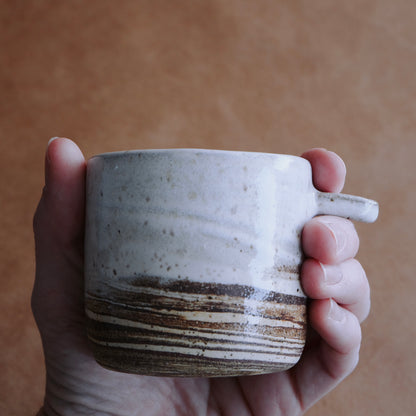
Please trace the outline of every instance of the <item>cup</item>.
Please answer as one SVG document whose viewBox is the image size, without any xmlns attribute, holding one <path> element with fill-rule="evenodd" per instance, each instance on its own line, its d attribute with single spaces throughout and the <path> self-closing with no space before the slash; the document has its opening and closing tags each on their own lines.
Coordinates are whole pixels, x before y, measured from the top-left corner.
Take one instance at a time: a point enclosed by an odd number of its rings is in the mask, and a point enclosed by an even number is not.
<svg viewBox="0 0 416 416">
<path fill-rule="evenodd" d="M 156 376 L 188 376 L 211 377 L 260 374 L 285 370 L 297 363 L 304 349 L 306 330 L 306 297 L 300 284 L 299 271 L 302 260 L 300 237 L 304 224 L 316 215 L 329 214 L 367 222 L 373 222 L 378 216 L 378 203 L 356 196 L 318 192 L 312 184 L 311 166 L 307 160 L 294 156 L 262 153 L 193 149 L 171 149 L 116 152 L 94 156 L 87 163 L 87 180 L 85 255 L 85 303 L 88 334 L 96 361 L 103 366 L 118 371 Z"/>
</svg>

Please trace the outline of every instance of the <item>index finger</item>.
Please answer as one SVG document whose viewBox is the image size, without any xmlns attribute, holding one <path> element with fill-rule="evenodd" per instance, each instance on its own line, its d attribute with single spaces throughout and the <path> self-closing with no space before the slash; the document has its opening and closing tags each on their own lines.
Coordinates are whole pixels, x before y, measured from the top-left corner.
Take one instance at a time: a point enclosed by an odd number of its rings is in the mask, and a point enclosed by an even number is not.
<svg viewBox="0 0 416 416">
<path fill-rule="evenodd" d="M 301 156 L 309 161 L 312 167 L 312 177 L 314 186 L 319 190 L 325 192 L 340 192 L 344 186 L 346 173 L 346 166 L 342 159 L 335 153 L 322 148 L 314 148 L 303 153 Z"/>
</svg>

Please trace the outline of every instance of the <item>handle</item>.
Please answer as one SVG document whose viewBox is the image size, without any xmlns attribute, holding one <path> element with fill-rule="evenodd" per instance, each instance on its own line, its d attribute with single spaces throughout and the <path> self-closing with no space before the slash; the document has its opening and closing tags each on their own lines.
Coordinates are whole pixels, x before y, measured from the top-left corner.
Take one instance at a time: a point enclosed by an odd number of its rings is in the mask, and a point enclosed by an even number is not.
<svg viewBox="0 0 416 416">
<path fill-rule="evenodd" d="M 317 191 L 318 215 L 333 215 L 343 217 L 345 218 L 368 223 L 372 223 L 377 219 L 379 211 L 379 206 L 376 201 L 356 196 L 339 193 L 326 193 Z"/>
</svg>

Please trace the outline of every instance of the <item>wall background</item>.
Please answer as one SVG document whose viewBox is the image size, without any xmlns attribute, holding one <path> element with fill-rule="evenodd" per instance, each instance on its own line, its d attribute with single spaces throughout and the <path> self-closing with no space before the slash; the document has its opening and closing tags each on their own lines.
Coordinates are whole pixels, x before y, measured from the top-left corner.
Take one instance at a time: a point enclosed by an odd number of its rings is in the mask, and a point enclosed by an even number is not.
<svg viewBox="0 0 416 416">
<path fill-rule="evenodd" d="M 359 258 L 366 268 L 372 287 L 373 311 L 363 327 L 364 336 L 360 363 L 354 374 L 311 410 L 308 415 L 412 415 L 416 405 L 415 314 L 413 300 L 416 292 L 414 216 L 416 179 L 415 159 L 416 153 L 416 9 L 412 0 L 339 2 L 214 0 L 208 1 L 112 1 L 102 0 L 58 2 L 50 0 L 2 2 L 0 9 L 0 364 L 0 413 L 11 415 L 34 415 L 42 403 L 44 370 L 40 339 L 29 308 L 34 271 L 34 260 L 31 221 L 43 184 L 43 157 L 48 138 L 59 135 L 74 138 L 88 157 L 101 152 L 139 148 L 180 147 L 202 147 L 298 154 L 311 147 L 321 146 L 336 151 L 345 159 L 349 173 L 344 191 L 378 200 L 382 209 L 375 225 L 357 224 L 362 242 Z"/>
</svg>

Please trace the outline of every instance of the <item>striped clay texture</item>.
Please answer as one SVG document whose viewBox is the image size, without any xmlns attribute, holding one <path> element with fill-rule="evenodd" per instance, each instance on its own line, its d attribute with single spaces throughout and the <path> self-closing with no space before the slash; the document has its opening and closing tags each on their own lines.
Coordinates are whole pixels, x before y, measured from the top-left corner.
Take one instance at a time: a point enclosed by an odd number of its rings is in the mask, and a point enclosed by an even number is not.
<svg viewBox="0 0 416 416">
<path fill-rule="evenodd" d="M 119 371 L 156 376 L 190 376 L 211 377 L 259 374 L 285 370 L 293 366 L 299 359 L 304 346 L 306 327 L 306 298 L 302 296 L 286 295 L 242 285 L 213 284 L 144 276 L 124 279 L 122 288 L 109 287 L 86 295 L 86 312 L 88 324 L 88 335 L 92 343 L 96 360 L 105 367 Z"/>
</svg>

